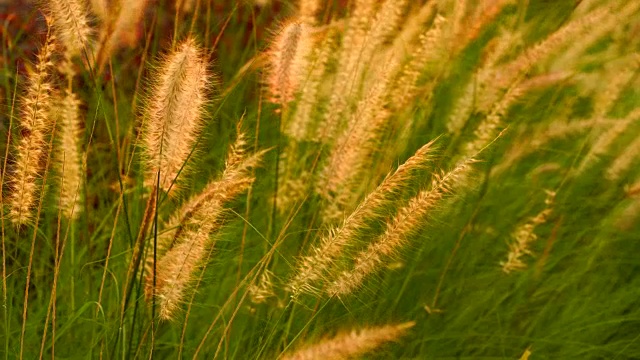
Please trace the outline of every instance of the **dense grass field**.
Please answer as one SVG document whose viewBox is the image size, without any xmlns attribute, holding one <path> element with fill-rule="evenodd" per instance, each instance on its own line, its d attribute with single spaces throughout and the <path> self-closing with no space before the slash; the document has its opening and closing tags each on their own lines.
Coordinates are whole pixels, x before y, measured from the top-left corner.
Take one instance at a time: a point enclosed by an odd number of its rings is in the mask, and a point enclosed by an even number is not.
<svg viewBox="0 0 640 360">
<path fill-rule="evenodd" d="M 251 1 L 191 0 L 17 0 L 0 3 L 0 112 L 2 280 L 0 352 L 5 359 L 40 358 L 410 359 L 639 359 L 640 349 L 640 2 L 624 0 L 347 0 Z"/>
</svg>

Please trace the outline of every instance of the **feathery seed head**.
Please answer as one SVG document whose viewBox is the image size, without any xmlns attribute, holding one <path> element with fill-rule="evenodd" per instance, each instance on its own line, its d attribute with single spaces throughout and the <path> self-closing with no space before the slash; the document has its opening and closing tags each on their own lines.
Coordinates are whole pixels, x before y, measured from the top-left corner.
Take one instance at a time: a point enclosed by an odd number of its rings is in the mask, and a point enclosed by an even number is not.
<svg viewBox="0 0 640 360">
<path fill-rule="evenodd" d="M 167 57 L 158 71 L 147 109 L 147 116 L 143 141 L 147 171 L 147 183 L 151 185 L 155 184 L 159 176 L 159 185 L 162 190 L 169 191 L 185 165 L 199 136 L 203 124 L 204 110 L 206 103 L 206 89 L 211 80 L 205 58 L 193 39 L 188 39 L 181 44 L 176 51 Z"/>
<path fill-rule="evenodd" d="M 405 334 L 407 330 L 415 326 L 415 321 L 398 324 L 364 328 L 346 333 L 339 334 L 331 338 L 323 340 L 315 344 L 309 345 L 298 350 L 281 358 L 283 360 L 318 360 L 329 359 L 342 360 L 351 359 L 372 351 L 385 343 L 395 341 Z"/>
<path fill-rule="evenodd" d="M 83 3 L 79 0 L 49 0 L 48 3 L 49 10 L 53 19 L 53 24 L 57 37 L 65 48 L 65 57 L 70 58 L 80 55 L 83 50 L 89 50 L 90 46 L 88 46 L 89 38 L 91 34 L 91 29 L 89 25 L 87 11 Z"/>
<path fill-rule="evenodd" d="M 147 7 L 149 0 L 119 0 L 113 8 L 118 10 L 111 14 L 105 14 L 103 30 L 101 34 L 101 42 L 97 57 L 97 67 L 99 74 L 103 71 L 106 64 L 114 51 L 121 47 L 132 47 L 137 43 L 139 36 L 138 26 L 143 19 L 146 7 Z M 105 4 L 99 4 L 99 8 Z"/>
<path fill-rule="evenodd" d="M 60 177 L 61 188 L 59 189 L 60 199 L 60 204 L 63 215 L 68 219 L 77 218 L 81 211 L 82 177 L 81 155 L 80 148 L 80 115 L 79 113 L 80 101 L 74 93 L 70 92 L 66 92 L 64 96 L 58 99 L 55 103 L 55 107 L 54 116 L 58 116 L 57 124 L 59 124 L 59 137 L 60 141 L 59 146 L 55 154 L 55 159 Z"/>
<path fill-rule="evenodd" d="M 296 273 L 287 286 L 294 298 L 303 293 L 318 293 L 317 284 L 324 277 L 334 260 L 343 252 L 344 248 L 356 239 L 367 226 L 370 221 L 380 218 L 380 209 L 392 202 L 400 191 L 419 170 L 425 168 L 433 156 L 433 148 L 434 140 L 419 148 L 414 155 L 408 159 L 392 173 L 388 175 L 376 189 L 366 196 L 363 200 L 343 222 L 341 226 L 328 232 L 322 239 L 319 245 L 315 247 L 310 255 L 302 258 Z"/>
<path fill-rule="evenodd" d="M 246 141 L 244 135 L 240 133 L 235 143 L 231 148 L 227 157 L 226 167 L 220 179 L 210 182 L 201 193 L 191 198 L 173 215 L 164 227 L 166 229 L 158 239 L 157 259 L 154 273 L 154 264 L 153 245 L 150 246 L 150 250 L 145 262 L 146 281 L 145 292 L 148 300 L 152 301 L 154 294 L 160 309 L 160 318 L 167 320 L 173 318 L 180 306 L 187 290 L 195 277 L 195 272 L 207 261 L 207 255 L 211 253 L 214 244 L 210 237 L 223 226 L 226 212 L 225 206 L 250 187 L 255 178 L 250 170 L 259 165 L 264 151 L 249 155 L 246 154 Z"/>
<path fill-rule="evenodd" d="M 515 270 L 521 270 L 527 268 L 522 258 L 526 255 L 533 255 L 529 247 L 537 238 L 535 231 L 536 227 L 547 222 L 548 218 L 552 213 L 556 192 L 545 190 L 546 195 L 545 202 L 546 207 L 535 216 L 531 218 L 525 223 L 518 227 L 513 234 L 514 241 L 509 246 L 510 251 L 507 257 L 507 261 L 500 262 L 502 269 L 505 273 L 509 273 Z"/>
<path fill-rule="evenodd" d="M 312 40 L 309 26 L 304 23 L 296 21 L 292 21 L 284 25 L 276 36 L 268 53 L 268 65 L 266 80 L 267 87 L 270 95 L 270 101 L 280 104 L 285 104 L 293 100 L 300 89 L 301 83 L 305 76 L 308 69 L 308 58 L 311 52 L 312 46 Z"/>
<path fill-rule="evenodd" d="M 390 220 L 384 233 L 375 241 L 357 255 L 354 268 L 340 273 L 327 289 L 327 293 L 330 297 L 350 294 L 360 287 L 366 277 L 379 270 L 386 261 L 398 252 L 410 236 L 414 234 L 423 224 L 425 218 L 446 195 L 451 193 L 454 187 L 464 183 L 472 166 L 476 161 L 473 157 L 458 163 L 456 167 L 448 172 L 437 173 L 433 175 L 431 189 L 421 191 L 418 195 L 411 199 L 407 205 L 399 210 L 394 218 Z"/>
<path fill-rule="evenodd" d="M 39 52 L 35 71 L 30 75 L 25 93 L 22 99 L 22 108 L 19 126 L 21 130 L 21 136 L 16 146 L 16 160 L 8 182 L 12 192 L 8 200 L 10 208 L 9 217 L 14 224 L 19 225 L 27 223 L 33 216 L 32 209 L 38 198 L 39 185 L 37 181 L 43 174 L 42 158 L 47 155 L 46 133 L 50 126 L 49 110 L 51 105 L 51 97 L 53 90 L 51 79 L 53 65 L 51 61 L 51 55 L 54 50 L 54 37 L 49 30 L 45 44 Z"/>
</svg>

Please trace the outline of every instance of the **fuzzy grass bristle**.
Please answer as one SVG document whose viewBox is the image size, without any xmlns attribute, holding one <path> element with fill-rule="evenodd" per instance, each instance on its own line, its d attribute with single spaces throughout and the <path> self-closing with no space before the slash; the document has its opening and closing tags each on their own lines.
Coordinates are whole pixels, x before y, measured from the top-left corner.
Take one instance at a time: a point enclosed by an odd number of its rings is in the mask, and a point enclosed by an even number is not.
<svg viewBox="0 0 640 360">
<path fill-rule="evenodd" d="M 212 77 L 207 68 L 206 58 L 193 39 L 187 39 L 178 46 L 176 51 L 167 56 L 157 71 L 147 107 L 147 112 L 145 121 L 143 142 L 147 173 L 147 184 L 154 185 L 158 182 L 160 188 L 166 191 L 177 187 L 178 174 L 182 172 L 192 152 L 204 124 L 207 88 L 212 83 Z"/>
<path fill-rule="evenodd" d="M 59 118 L 56 122 L 59 127 L 59 135 L 60 143 L 55 152 L 55 158 L 60 176 L 60 180 L 61 188 L 59 189 L 61 210 L 63 215 L 68 219 L 76 219 L 81 212 L 81 202 L 83 190 L 83 174 L 81 161 L 80 138 L 81 124 L 79 110 L 81 103 L 76 94 L 70 92 L 66 92 L 63 97 L 58 98 L 54 105 Z"/>
<path fill-rule="evenodd" d="M 524 270 L 526 267 L 523 257 L 527 255 L 532 255 L 531 244 L 537 240 L 537 236 L 535 233 L 536 227 L 547 222 L 549 217 L 552 215 L 556 193 L 547 189 L 545 203 L 546 207 L 535 216 L 531 218 L 525 223 L 519 226 L 512 235 L 514 241 L 509 244 L 509 252 L 507 256 L 507 260 L 500 262 L 503 272 L 508 273 L 518 270 Z"/>
<path fill-rule="evenodd" d="M 299 21 L 292 21 L 285 24 L 277 34 L 274 39 L 271 47 L 268 52 L 268 63 L 267 68 L 266 83 L 269 93 L 270 101 L 280 104 L 285 104 L 291 102 L 299 91 L 302 82 L 308 69 L 309 63 L 309 56 L 311 52 L 313 41 L 311 35 L 311 28 L 306 24 Z"/>
<path fill-rule="evenodd" d="M 186 292 L 195 277 L 195 271 L 206 262 L 215 243 L 210 237 L 224 225 L 225 206 L 248 189 L 255 179 L 250 170 L 258 166 L 264 153 L 246 154 L 245 136 L 240 133 L 235 143 L 229 150 L 225 169 L 219 180 L 212 181 L 199 193 L 186 202 L 172 217 L 165 227 L 167 231 L 158 238 L 158 248 L 154 256 L 153 243 L 146 259 L 146 280 L 145 291 L 148 300 L 158 302 L 160 319 L 168 320 L 172 319 L 181 305 Z"/>
<path fill-rule="evenodd" d="M 349 243 L 354 241 L 357 236 L 367 227 L 367 223 L 373 219 L 380 217 L 380 210 L 390 203 L 415 174 L 419 170 L 427 166 L 433 155 L 433 142 L 429 142 L 417 150 L 416 153 L 385 178 L 377 188 L 369 194 L 365 198 L 343 222 L 340 227 L 330 232 L 322 238 L 319 245 L 312 250 L 312 254 L 302 258 L 294 276 L 289 282 L 288 287 L 296 298 L 302 293 L 318 293 L 318 281 L 326 277 L 328 271 L 335 260 Z"/>
<path fill-rule="evenodd" d="M 338 275 L 326 290 L 329 296 L 341 296 L 351 294 L 361 286 L 366 277 L 379 270 L 386 261 L 397 253 L 400 248 L 407 243 L 407 239 L 421 227 L 425 218 L 446 195 L 452 192 L 453 187 L 458 186 L 468 177 L 472 165 L 477 161 L 473 157 L 460 162 L 450 172 L 439 174 L 434 174 L 430 189 L 421 191 L 418 195 L 411 199 L 407 205 L 399 210 L 396 215 L 388 224 L 384 233 L 364 250 L 355 256 L 355 263 L 352 269 L 345 271 Z"/>
<path fill-rule="evenodd" d="M 9 200 L 9 218 L 14 224 L 19 225 L 25 224 L 31 220 L 33 216 L 32 210 L 38 199 L 40 185 L 38 181 L 43 174 L 42 159 L 47 155 L 47 132 L 51 127 L 50 110 L 53 87 L 52 81 L 53 65 L 51 58 L 54 48 L 55 38 L 50 30 L 44 45 L 38 55 L 35 71 L 30 75 L 25 93 L 22 99 L 22 108 L 19 126 L 21 135 L 15 148 L 16 157 L 11 176 L 8 181 L 12 190 Z"/>
<path fill-rule="evenodd" d="M 284 355 L 280 360 L 319 360 L 328 359 L 343 360 L 356 358 L 374 350 L 385 343 L 396 341 L 401 337 L 406 334 L 407 330 L 415 326 L 415 321 L 398 324 L 363 328 L 346 333 L 342 333 L 330 338 L 321 341 L 315 344 L 304 347 L 290 354 Z"/>
<path fill-rule="evenodd" d="M 70 58 L 81 55 L 82 52 L 90 49 L 89 42 L 90 36 L 92 31 L 90 27 L 86 7 L 80 0 L 49 0 L 48 5 L 53 21 L 54 29 L 58 38 L 65 48 L 65 56 Z"/>
</svg>

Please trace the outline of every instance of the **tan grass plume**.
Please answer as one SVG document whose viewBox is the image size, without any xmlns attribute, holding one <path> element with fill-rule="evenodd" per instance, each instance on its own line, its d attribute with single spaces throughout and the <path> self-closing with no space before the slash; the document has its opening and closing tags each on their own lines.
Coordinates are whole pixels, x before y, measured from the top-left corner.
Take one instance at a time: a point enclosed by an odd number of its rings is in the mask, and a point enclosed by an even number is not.
<svg viewBox="0 0 640 360">
<path fill-rule="evenodd" d="M 444 27 L 447 23 L 447 19 L 441 16 L 436 16 L 431 28 L 425 32 L 420 36 L 419 43 L 409 55 L 411 59 L 408 63 L 403 66 L 398 77 L 393 86 L 394 90 L 391 103 L 395 109 L 402 109 L 409 105 L 416 95 L 418 90 L 418 80 L 425 69 L 427 69 L 432 73 L 436 73 L 439 68 L 444 62 L 446 38 L 444 31 Z"/>
<path fill-rule="evenodd" d="M 343 360 L 356 358 L 369 352 L 388 342 L 396 341 L 405 334 L 407 330 L 415 326 L 415 322 L 407 322 L 399 324 L 364 328 L 346 333 L 342 333 L 330 338 L 321 341 L 313 345 L 309 345 L 289 354 L 284 355 L 280 360 L 323 360 L 327 359 L 338 360 Z"/>
<path fill-rule="evenodd" d="M 416 11 L 411 13 L 403 25 L 398 35 L 393 40 L 391 48 L 393 53 L 397 54 L 397 60 L 399 61 L 407 56 L 415 46 L 416 41 L 421 33 L 423 32 L 426 25 L 435 16 L 437 9 L 437 2 L 433 1 L 429 1 L 424 4 Z"/>
<path fill-rule="evenodd" d="M 395 255 L 413 234 L 422 227 L 425 219 L 446 195 L 452 192 L 453 188 L 464 182 L 468 176 L 471 169 L 476 159 L 470 158 L 458 163 L 457 167 L 446 173 L 434 174 L 430 189 L 419 192 L 417 196 L 411 199 L 407 205 L 399 210 L 396 215 L 388 224 L 384 233 L 380 236 L 365 249 L 355 256 L 355 263 L 352 269 L 341 272 L 326 290 L 328 295 L 333 296 L 346 295 L 352 293 L 361 286 L 365 278 L 382 268 L 383 264 Z"/>
<path fill-rule="evenodd" d="M 636 137 L 632 142 L 628 144 L 614 160 L 606 171 L 606 175 L 608 179 L 613 180 L 617 180 L 621 178 L 625 173 L 631 169 L 633 165 L 637 163 L 638 159 L 638 154 L 640 154 L 640 137 Z"/>
<path fill-rule="evenodd" d="M 207 69 L 207 61 L 193 39 L 187 39 L 178 46 L 176 51 L 168 55 L 157 71 L 147 108 L 147 117 L 145 121 L 143 142 L 147 173 L 146 180 L 149 185 L 155 185 L 159 175 L 159 187 L 166 191 L 176 187 L 178 174 L 182 171 L 193 149 L 202 129 L 206 99 L 207 86 L 211 83 L 211 77 Z"/>
<path fill-rule="evenodd" d="M 307 140 L 318 140 L 317 131 L 318 129 L 313 126 L 318 124 L 313 117 L 317 106 L 320 99 L 321 89 L 329 61 L 335 48 L 335 41 L 331 33 L 318 46 L 314 47 L 310 56 L 310 60 L 308 74 L 303 81 L 300 90 L 300 97 L 296 104 L 295 112 L 286 125 L 284 130 L 289 136 L 298 141 Z"/>
<path fill-rule="evenodd" d="M 114 10 L 104 18 L 108 21 L 104 23 L 101 31 L 99 48 L 97 51 L 97 68 L 99 73 L 101 73 L 114 51 L 121 47 L 129 46 L 130 47 L 136 44 L 138 37 L 138 26 L 142 20 L 149 1 L 147 0 L 120 0 L 115 4 L 110 7 Z"/>
<path fill-rule="evenodd" d="M 266 78 L 266 82 L 270 97 L 270 101 L 281 104 L 285 104 L 293 100 L 300 89 L 301 84 L 307 73 L 309 62 L 309 58 L 313 43 L 309 26 L 303 22 L 297 21 L 291 21 L 283 26 L 275 38 L 271 47 L 268 52 L 268 65 Z"/>
<path fill-rule="evenodd" d="M 612 149 L 621 136 L 623 136 L 631 125 L 640 121 L 640 109 L 635 109 L 622 119 L 616 119 L 615 123 L 597 136 L 589 151 L 585 156 L 577 169 L 577 174 L 582 174 Z"/>
<path fill-rule="evenodd" d="M 535 216 L 531 218 L 525 223 L 518 227 L 513 234 L 514 241 L 509 244 L 509 252 L 506 261 L 501 262 L 502 269 L 506 274 L 516 270 L 521 270 L 526 268 L 526 264 L 523 260 L 524 256 L 533 254 L 529 246 L 538 238 L 535 232 L 536 227 L 547 222 L 548 218 L 552 213 L 556 193 L 552 191 L 545 191 L 546 195 L 545 203 L 546 207 Z"/>
<path fill-rule="evenodd" d="M 80 55 L 83 51 L 90 50 L 89 41 L 91 30 L 85 5 L 81 0 L 49 0 L 48 5 L 53 21 L 54 28 L 56 36 L 65 48 L 65 57 L 70 58 Z"/>
<path fill-rule="evenodd" d="M 53 64 L 51 60 L 51 56 L 54 49 L 54 37 L 50 28 L 45 43 L 38 55 L 35 70 L 30 74 L 27 87 L 22 100 L 22 106 L 19 125 L 21 136 L 15 148 L 15 162 L 9 181 L 11 192 L 8 200 L 9 204 L 9 218 L 16 225 L 24 224 L 30 221 L 33 215 L 32 210 L 38 199 L 39 186 L 38 181 L 43 174 L 42 158 L 47 154 L 47 145 L 46 140 L 48 131 L 51 127 L 51 120 L 49 114 L 53 89 L 52 78 Z"/>
<path fill-rule="evenodd" d="M 146 263 L 146 297 L 151 300 L 154 294 L 159 308 L 159 316 L 166 321 L 174 317 L 190 284 L 195 277 L 195 271 L 205 264 L 207 257 L 214 245 L 211 236 L 221 228 L 225 219 L 225 206 L 248 188 L 255 179 L 250 170 L 258 165 L 264 152 L 247 155 L 245 149 L 246 143 L 243 135 L 239 135 L 238 139 L 228 154 L 225 169 L 219 180 L 211 181 L 201 193 L 188 200 L 175 214 L 165 226 L 166 231 L 158 237 L 157 261 L 154 274 L 153 246 L 149 247 Z"/>
<path fill-rule="evenodd" d="M 359 69 L 360 63 L 368 60 L 360 56 L 367 39 L 366 34 L 370 30 L 372 20 L 375 16 L 375 1 L 369 0 L 355 0 L 353 9 L 347 23 L 347 27 L 342 38 L 342 43 L 339 51 L 337 71 L 326 111 L 322 123 L 322 130 L 320 135 L 323 140 L 328 141 L 334 136 L 337 130 L 341 128 L 342 118 L 349 110 L 348 106 L 350 99 L 357 99 L 358 89 L 356 85 L 360 83 Z"/>
<path fill-rule="evenodd" d="M 56 100 L 55 108 L 57 112 L 60 144 L 58 148 L 55 152 L 55 161 L 61 178 L 60 180 L 61 188 L 59 188 L 61 212 L 68 219 L 76 219 L 82 210 L 81 203 L 82 196 L 83 176 L 80 145 L 79 143 L 81 130 L 80 117 L 80 101 L 76 95 L 70 91 L 66 91 L 64 95 Z"/>
<path fill-rule="evenodd" d="M 381 74 L 378 81 L 360 103 L 355 111 L 349 118 L 347 127 L 338 138 L 321 173 L 321 179 L 317 185 L 317 191 L 328 200 L 327 205 L 323 211 L 323 216 L 326 222 L 330 223 L 342 217 L 344 212 L 352 209 L 361 192 L 362 181 L 372 157 L 379 145 L 384 126 L 391 114 L 386 107 L 391 75 L 389 73 L 395 69 L 395 65 L 391 64 L 385 73 Z"/>
<path fill-rule="evenodd" d="M 294 298 L 303 293 L 309 293 L 316 294 L 320 291 L 319 282 L 328 277 L 327 271 L 331 268 L 333 261 L 342 253 L 344 248 L 358 237 L 367 226 L 368 221 L 380 217 L 381 209 L 393 201 L 399 192 L 406 186 L 408 181 L 415 175 L 417 171 L 426 167 L 433 155 L 433 141 L 423 146 L 393 172 L 388 175 L 375 190 L 368 194 L 349 216 L 345 218 L 340 227 L 329 232 L 323 237 L 318 246 L 314 247 L 311 254 L 304 257 L 300 260 L 297 270 L 287 286 Z"/>
</svg>

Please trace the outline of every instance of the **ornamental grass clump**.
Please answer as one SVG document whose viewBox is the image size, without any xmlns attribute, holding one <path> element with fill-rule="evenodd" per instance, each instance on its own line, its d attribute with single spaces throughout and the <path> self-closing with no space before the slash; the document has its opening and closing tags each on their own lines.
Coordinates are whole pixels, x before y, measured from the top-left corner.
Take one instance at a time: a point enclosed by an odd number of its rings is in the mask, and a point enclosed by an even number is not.
<svg viewBox="0 0 640 360">
<path fill-rule="evenodd" d="M 69 0 L 0 0 L 0 146 L 4 146 L 0 202 L 0 351 L 6 358 L 259 359 L 597 358 L 640 359 L 637 260 L 640 211 L 640 1 L 615 0 L 550 1 L 478 0 L 227 1 Z"/>
</svg>

